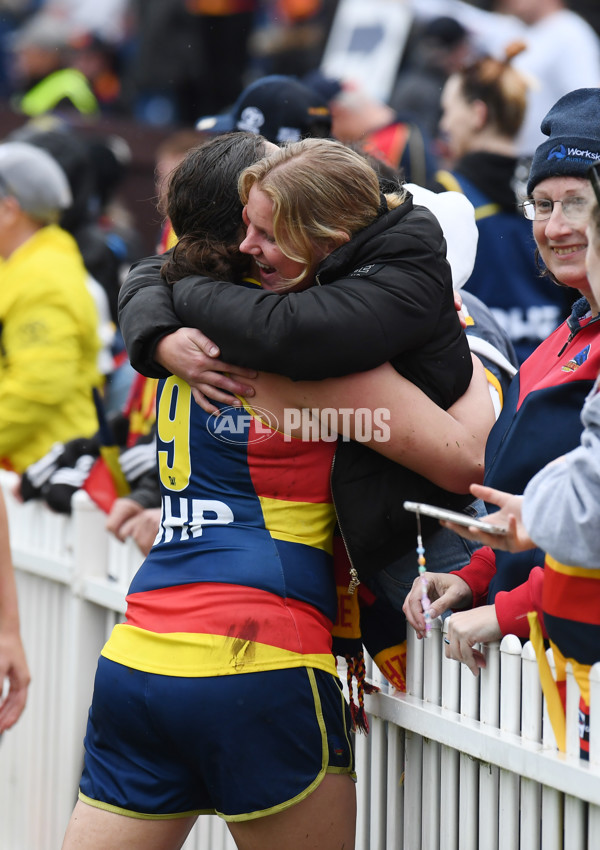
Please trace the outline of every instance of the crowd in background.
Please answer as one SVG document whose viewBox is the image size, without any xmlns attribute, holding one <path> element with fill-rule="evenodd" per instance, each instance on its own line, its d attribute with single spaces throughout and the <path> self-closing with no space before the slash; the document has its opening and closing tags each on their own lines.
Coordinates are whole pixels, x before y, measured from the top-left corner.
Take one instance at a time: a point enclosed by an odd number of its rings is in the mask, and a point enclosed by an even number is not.
<svg viewBox="0 0 600 850">
<path fill-rule="evenodd" d="M 325 74 L 322 61 L 335 16 L 343 12 L 344 0 L 107 0 L 91 3 L 80 0 L 0 0 L 0 99 L 13 120 L 0 142 L 0 253 L 6 282 L 14 287 L 14 301 L 4 305 L 0 419 L 0 462 L 20 475 L 20 498 L 44 498 L 53 509 L 69 513 L 72 492 L 83 486 L 109 515 L 107 528 L 122 539 L 131 535 L 146 554 L 153 542 L 160 515 L 155 459 L 156 373 L 144 378 L 132 368 L 119 325 L 118 300 L 129 268 L 150 253 L 161 254 L 177 241 L 164 205 L 170 174 L 192 148 L 226 130 L 252 131 L 279 146 L 305 135 L 333 138 L 365 154 L 388 195 L 406 180 L 417 200 L 419 190 L 459 192 L 473 205 L 479 242 L 472 272 L 460 280 L 470 347 L 485 362 L 496 414 L 510 418 L 517 391 L 542 357 L 539 346 L 560 327 L 565 339 L 560 357 L 577 333 L 597 321 L 596 303 L 588 291 L 583 260 L 570 279 L 542 235 L 557 203 L 572 232 L 582 231 L 583 212 L 568 193 L 588 186 L 584 166 L 560 172 L 567 137 L 576 139 L 580 160 L 600 136 L 593 113 L 600 84 L 600 16 L 594 3 L 530 0 L 467 3 L 459 0 L 407 0 L 412 22 L 387 98 L 375 97 L 364 82 Z M 136 152 L 115 127 L 146 128 L 152 171 L 152 219 L 141 224 L 138 209 L 121 190 L 136 165 Z M 64 430 L 52 427 L 65 381 L 64 337 L 60 310 L 73 315 L 80 339 L 69 358 L 86 363 L 74 370 L 88 405 Z M 25 275 L 62 267 L 70 269 L 74 294 L 63 305 L 55 282 L 51 311 L 45 309 L 43 293 L 35 305 L 24 301 L 18 283 Z M 48 371 L 57 381 L 34 375 L 27 348 L 41 325 L 30 317 L 42 307 L 60 330 L 46 340 Z M 8 401 L 19 396 L 19 428 L 33 428 L 25 454 L 9 447 Z M 542 133 L 540 125 L 551 106 L 576 89 L 588 92 L 562 108 Z M 552 456 L 553 444 L 535 469 L 493 486 L 520 489 Z M 579 439 L 581 397 L 570 405 L 573 433 Z M 565 356 L 557 383 L 588 361 L 577 362 Z M 539 184 L 558 197 L 529 198 Z M 7 377 L 17 362 L 24 370 L 9 388 Z M 15 322 L 15 304 L 21 303 L 27 324 Z M 596 361 L 590 358 L 585 375 L 590 389 Z M 95 346 L 89 324 L 92 312 L 99 337 Z M 462 235 L 448 241 L 448 260 Z M 538 350 L 510 387 L 510 378 Z M 42 184 L 55 186 L 50 197 L 43 197 Z M 575 304 L 571 325 L 560 326 Z M 144 237 L 148 226 L 153 236 L 150 250 Z M 564 198 L 561 193 L 564 179 L 572 181 Z M 555 455 L 574 447 L 560 443 Z"/>
<path fill-rule="evenodd" d="M 87 83 L 79 84 L 72 73 L 65 88 L 75 109 L 87 114 L 122 115 L 153 126 L 191 126 L 200 116 L 228 109 L 245 86 L 266 74 L 289 74 L 302 77 L 319 68 L 336 13 L 345 11 L 339 0 L 113 0 L 98 3 L 69 0 L 4 0 L 0 5 L 0 95 L 31 116 L 47 109 L 53 94 L 32 91 L 42 79 L 59 70 L 79 71 Z M 427 133 L 435 136 L 440 83 L 448 72 L 459 66 L 472 48 L 497 53 L 527 20 L 529 4 L 510 0 L 432 0 L 416 3 L 400 0 L 414 16 L 409 37 L 400 57 L 396 84 L 389 95 L 390 106 L 414 113 Z M 580 0 L 565 5 L 581 15 L 596 32 L 600 29 L 600 16 L 594 4 Z M 587 61 L 583 43 L 564 46 L 579 53 L 579 63 Z M 533 43 L 530 31 L 530 53 L 518 61 L 528 70 Z M 554 102 L 554 88 L 543 97 L 546 104 Z M 456 21 L 431 25 L 427 23 L 442 17 Z M 428 96 L 422 97 L 425 76 L 428 80 Z M 556 49 L 545 34 L 548 53 Z M 485 10 L 505 15 L 486 18 Z M 585 40 L 583 27 L 574 36 Z M 542 91 L 549 81 L 541 80 Z"/>
</svg>

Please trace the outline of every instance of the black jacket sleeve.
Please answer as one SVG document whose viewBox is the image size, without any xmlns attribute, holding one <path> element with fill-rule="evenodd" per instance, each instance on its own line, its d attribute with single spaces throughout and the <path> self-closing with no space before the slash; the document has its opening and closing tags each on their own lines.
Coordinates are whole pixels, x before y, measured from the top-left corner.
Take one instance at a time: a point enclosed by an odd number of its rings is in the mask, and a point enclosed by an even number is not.
<svg viewBox="0 0 600 850">
<path fill-rule="evenodd" d="M 182 327 L 182 323 L 176 314 L 173 305 L 172 288 L 161 278 L 160 271 L 163 261 L 163 256 L 152 256 L 139 261 L 132 266 L 121 287 L 119 294 L 119 324 L 131 364 L 134 368 L 145 376 L 154 378 L 167 377 L 170 373 L 153 360 L 155 348 L 161 338 Z"/>
<path fill-rule="evenodd" d="M 364 250 L 356 249 L 356 238 L 329 257 L 318 275 L 328 282 L 303 291 L 280 294 L 190 275 L 168 288 L 159 276 L 160 258 L 150 258 L 135 264 L 124 283 L 120 298 L 120 326 L 133 367 L 147 375 L 158 377 L 166 374 L 152 359 L 158 339 L 183 325 L 199 328 L 220 347 L 222 359 L 238 365 L 282 374 L 297 380 L 312 380 L 369 370 L 412 348 L 419 348 L 435 328 L 441 309 L 447 310 L 449 268 L 440 247 L 436 230 L 418 213 L 404 219 L 400 229 L 384 230 L 379 234 L 364 230 Z"/>
<path fill-rule="evenodd" d="M 332 377 L 373 368 L 397 355 L 401 336 L 399 319 L 405 314 L 405 303 L 394 288 L 380 290 L 377 298 L 368 281 L 362 278 L 340 280 L 302 292 L 282 295 L 197 276 L 186 277 L 170 288 L 160 276 L 161 257 L 149 257 L 133 266 L 123 284 L 119 299 L 119 323 L 131 363 L 136 370 L 149 377 L 166 377 L 169 373 L 153 360 L 156 346 L 161 338 L 183 326 L 198 327 L 220 347 L 223 359 L 241 366 L 276 372 L 297 379 L 317 379 L 328 376 Z"/>
<path fill-rule="evenodd" d="M 442 311 L 453 313 L 456 334 L 461 332 L 452 303 L 449 267 L 422 215 L 416 213 L 399 231 L 382 233 L 381 238 L 371 237 L 365 230 L 365 250 L 357 252 L 352 241 L 348 245 L 352 261 L 340 261 L 339 249 L 326 260 L 317 277 L 328 282 L 303 291 L 280 294 L 220 283 L 200 283 L 197 277 L 184 278 L 173 286 L 173 301 L 176 313 L 190 325 L 198 327 L 220 347 L 223 359 L 247 367 L 280 373 L 297 380 L 314 380 L 368 370 L 396 357 L 409 349 L 418 349 L 434 335 Z"/>
<path fill-rule="evenodd" d="M 381 292 L 376 299 L 368 281 L 346 279 L 299 293 L 279 294 L 251 290 L 233 285 L 197 285 L 190 277 L 174 285 L 174 303 L 179 314 L 186 315 L 193 326 L 200 326 L 205 334 L 219 345 L 223 359 L 238 365 L 283 374 L 294 379 L 311 380 L 348 374 L 373 368 L 389 360 L 398 353 L 401 330 L 398 320 L 403 306 L 393 291 Z"/>
</svg>

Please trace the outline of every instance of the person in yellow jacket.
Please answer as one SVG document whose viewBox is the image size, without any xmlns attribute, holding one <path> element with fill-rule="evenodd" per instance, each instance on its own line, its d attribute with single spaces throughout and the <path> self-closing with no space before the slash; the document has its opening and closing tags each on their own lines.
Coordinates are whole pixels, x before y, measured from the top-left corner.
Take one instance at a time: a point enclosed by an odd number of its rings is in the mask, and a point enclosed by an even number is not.
<svg viewBox="0 0 600 850">
<path fill-rule="evenodd" d="M 71 195 L 66 176 L 56 161 L 44 150 L 23 142 L 7 142 L 0 145 L 0 466 L 20 472 L 44 455 L 56 443 L 96 433 L 98 421 L 91 388 L 101 385 L 97 362 L 99 348 L 97 311 L 86 281 L 86 272 L 80 252 L 73 238 L 56 224 L 62 210 L 71 204 Z"/>
</svg>

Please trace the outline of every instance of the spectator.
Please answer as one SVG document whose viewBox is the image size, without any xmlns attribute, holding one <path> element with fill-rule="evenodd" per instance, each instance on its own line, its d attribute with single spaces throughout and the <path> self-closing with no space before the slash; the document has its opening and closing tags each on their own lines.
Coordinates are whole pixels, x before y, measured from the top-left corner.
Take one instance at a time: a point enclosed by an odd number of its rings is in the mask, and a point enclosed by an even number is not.
<svg viewBox="0 0 600 850">
<path fill-rule="evenodd" d="M 169 178 L 174 169 L 192 147 L 201 143 L 207 135 L 195 129 L 183 129 L 174 132 L 158 145 L 155 155 L 155 179 L 158 210 L 164 218 L 159 238 L 157 242 L 157 253 L 162 253 L 174 246 L 176 239 L 166 213 L 166 201 Z"/>
<path fill-rule="evenodd" d="M 535 566 L 529 575 L 528 586 L 533 610 L 528 613 L 532 640 L 537 656 L 546 703 L 559 750 L 566 750 L 565 712 L 566 684 L 566 663 L 570 662 L 581 693 L 579 713 L 580 757 L 589 759 L 589 674 L 591 666 L 600 660 L 598 633 L 600 626 L 600 550 L 598 545 L 600 529 L 600 376 L 585 401 L 581 416 L 584 428 L 579 446 L 541 469 L 526 486 L 522 497 L 489 488 L 476 488 L 480 497 L 501 508 L 491 519 L 505 525 L 510 531 L 505 537 L 485 536 L 484 541 L 497 548 L 513 552 L 539 547 L 546 552 L 544 567 Z M 596 301 L 600 302 L 600 184 L 597 165 L 590 172 L 597 199 L 589 219 L 586 265 L 589 281 Z M 550 638 L 556 671 L 555 684 L 546 658 L 543 637 Z"/>
<path fill-rule="evenodd" d="M 515 67 L 531 79 L 532 85 L 523 126 L 517 140 L 518 154 L 530 158 L 544 137 L 540 132 L 540 123 L 553 104 L 563 95 L 575 89 L 600 85 L 600 40 L 592 28 L 582 17 L 571 10 L 563 0 L 496 0 L 493 13 L 483 10 L 461 0 L 431 0 L 426 4 L 418 0 L 410 0 L 416 15 L 449 14 L 461 22 L 468 30 L 480 50 L 498 57 L 504 54 L 507 44 L 518 39 L 526 42 L 527 48 L 515 62 Z"/>
<path fill-rule="evenodd" d="M 118 329 L 117 301 L 121 281 L 132 262 L 139 258 L 141 248 L 138 233 L 132 226 L 126 211 L 114 201 L 116 190 L 129 165 L 130 150 L 121 137 L 86 136 L 59 121 L 54 121 L 51 128 L 41 129 L 35 119 L 14 132 L 9 138 L 24 141 L 48 151 L 63 169 L 69 181 L 73 202 L 61 215 L 60 225 L 75 238 L 88 272 L 88 284 L 94 295 L 100 319 L 101 350 L 99 368 L 106 381 L 104 399 L 107 410 L 117 412 L 123 408 L 133 377 Z"/>
<path fill-rule="evenodd" d="M 97 101 L 99 109 L 103 116 L 112 116 L 127 117 L 130 107 L 122 82 L 125 68 L 124 58 L 118 46 L 101 38 L 96 32 L 86 30 L 71 39 L 69 45 L 69 66 L 84 75 Z"/>
<path fill-rule="evenodd" d="M 468 31 L 454 18 L 441 16 L 426 22 L 415 22 L 413 35 L 409 36 L 407 47 L 408 57 L 404 61 L 392 93 L 388 100 L 389 105 L 397 112 L 411 117 L 433 141 L 437 138 L 439 120 L 441 116 L 441 93 L 448 76 L 467 64 L 473 52 Z"/>
<path fill-rule="evenodd" d="M 153 846 L 179 849 L 200 813 L 214 812 L 225 818 L 238 847 L 281 848 L 353 846 L 355 825 L 354 765 L 349 713 L 340 688 L 331 651 L 331 619 L 336 611 L 330 552 L 334 518 L 328 484 L 333 445 L 318 441 L 286 440 L 277 430 L 269 440 L 256 444 L 246 411 L 235 411 L 238 438 L 231 443 L 215 439 L 206 413 L 191 401 L 190 387 L 172 376 L 161 383 L 158 396 L 158 457 L 163 507 L 160 535 L 135 577 L 128 593 L 127 622 L 116 626 L 103 649 L 95 679 L 79 798 L 66 832 L 63 847 Z M 236 239 L 227 239 L 222 229 L 239 236 L 240 205 L 235 181 L 242 157 L 251 162 L 264 151 L 265 140 L 238 132 L 228 138 L 236 153 L 232 159 L 221 147 L 195 186 L 179 168 L 169 192 L 193 210 L 195 236 L 203 239 L 203 261 L 217 264 L 229 275 L 228 254 L 239 268 Z M 288 475 L 290 454 L 306 463 L 310 476 Z M 213 198 L 229 210 L 215 218 Z M 289 504 L 283 512 L 271 509 L 277 499 Z M 179 211 L 168 208 L 178 234 Z M 275 486 L 278 499 L 268 498 Z M 285 526 L 292 534 L 277 533 Z"/>
<path fill-rule="evenodd" d="M 115 324 L 117 320 L 117 307 L 121 262 L 126 262 L 126 256 L 121 257 L 112 249 L 98 223 L 99 204 L 97 194 L 97 179 L 88 142 L 71 127 L 61 122 L 55 122 L 51 129 L 41 128 L 36 121 L 28 123 L 10 135 L 10 140 L 23 141 L 46 151 L 56 160 L 68 179 L 72 200 L 68 207 L 61 212 L 60 226 L 74 237 L 82 255 L 87 271 L 104 289 L 109 306 L 110 316 Z"/>
<path fill-rule="evenodd" d="M 14 725 L 21 715 L 25 707 L 30 676 L 21 638 L 17 592 L 9 542 L 9 527 L 4 498 L 0 491 L 0 682 L 8 681 L 8 692 L 0 703 L 0 734 Z"/>
<path fill-rule="evenodd" d="M 200 109 L 196 116 L 202 112 L 219 112 L 230 107 L 243 88 L 249 65 L 251 40 L 255 27 L 257 14 L 262 3 L 256 0 L 188 0 L 186 6 L 192 15 L 192 26 L 197 32 L 199 54 L 202 64 L 200 81 L 212 83 L 200 87 Z"/>
<path fill-rule="evenodd" d="M 91 390 L 101 382 L 97 367 L 99 346 L 97 313 L 92 296 L 86 286 L 86 272 L 81 255 L 73 238 L 57 225 L 61 212 L 71 204 L 71 194 L 66 176 L 52 157 L 35 146 L 19 142 L 7 142 L 0 145 L 0 247 L 2 284 L 0 302 L 0 320 L 2 324 L 2 359 L 0 377 L 0 457 L 3 466 L 21 473 L 29 464 L 44 456 L 55 442 L 93 434 L 98 426 Z"/>
<path fill-rule="evenodd" d="M 371 95 L 357 84 L 328 78 L 316 71 L 304 77 L 304 81 L 325 99 L 331 113 L 331 133 L 333 137 L 348 145 L 359 145 L 366 153 L 378 158 L 394 169 L 400 169 L 406 181 L 428 188 L 433 184 L 436 167 L 436 159 L 432 141 L 410 116 L 397 113 L 391 106 Z"/>
<path fill-rule="evenodd" d="M 83 73 L 70 65 L 71 51 L 70 40 L 76 33 L 70 21 L 54 15 L 42 9 L 31 17 L 15 32 L 12 43 L 11 67 L 15 89 L 11 99 L 14 110 L 31 117 L 57 112 L 72 113 L 88 116 L 98 116 L 99 105 L 90 85 Z"/>
<path fill-rule="evenodd" d="M 321 95 L 308 86 L 293 77 L 281 75 L 269 75 L 256 80 L 242 92 L 229 112 L 222 115 L 208 116 L 199 119 L 196 124 L 196 130 L 214 135 L 236 130 L 258 133 L 274 144 L 280 145 L 307 137 L 325 138 L 331 136 L 331 117 L 328 105 Z"/>
<path fill-rule="evenodd" d="M 459 297 L 462 302 L 460 314 L 464 323 L 470 350 L 477 355 L 484 365 L 488 379 L 490 391 L 497 417 L 502 407 L 504 395 L 517 370 L 518 360 L 510 339 L 486 305 L 473 293 L 464 291 L 464 287 L 471 274 L 475 258 L 478 238 L 473 206 L 464 195 L 453 191 L 435 192 L 408 182 L 404 187 L 412 194 L 414 203 L 428 208 L 433 212 L 441 225 L 446 243 L 446 257 L 451 268 L 455 300 Z M 394 191 L 402 182 L 399 172 L 373 157 L 368 157 L 369 162 L 378 174 L 382 191 Z M 473 218 L 471 226 L 467 227 L 468 216 Z M 460 290 L 460 296 L 455 295 Z"/>
<path fill-rule="evenodd" d="M 450 171 L 440 170 L 435 176 L 444 188 L 464 192 L 474 206 L 479 236 L 475 266 L 464 288 L 479 297 L 491 310 L 510 338 L 521 363 L 554 330 L 571 307 L 573 299 L 565 288 L 549 287 L 541 275 L 534 258 L 534 243 L 530 226 L 517 206 L 516 174 L 518 163 L 515 140 L 523 121 L 528 89 L 527 81 L 513 66 L 513 60 L 523 49 L 522 43 L 514 43 L 503 61 L 485 55 L 451 76 L 444 87 L 442 98 L 443 113 L 440 125 L 451 159 Z"/>
<path fill-rule="evenodd" d="M 495 490 L 521 494 L 530 480 L 547 463 L 579 446 L 581 434 L 581 408 L 600 371 L 600 347 L 596 345 L 600 328 L 600 306 L 586 273 L 586 228 L 593 195 L 586 176 L 591 162 L 600 160 L 600 129 L 597 118 L 600 107 L 600 88 L 571 91 L 557 102 L 541 124 L 547 141 L 536 150 L 528 183 L 528 214 L 533 220 L 533 233 L 543 261 L 556 280 L 579 291 L 583 297 L 575 303 L 571 316 L 524 362 L 511 386 L 505 406 L 487 441 L 485 484 Z M 529 628 L 526 613 L 533 608 L 528 580 L 532 569 L 543 562 L 544 554 L 540 549 L 511 553 L 485 546 L 476 552 L 469 565 L 449 576 L 428 572 L 429 587 L 433 596 L 432 617 L 450 609 L 472 608 L 452 615 L 449 654 L 467 664 L 475 675 L 484 662 L 482 654 L 474 649 L 475 644 L 495 640 L 508 633 L 528 638 Z M 405 602 L 405 614 L 421 636 L 425 625 L 416 585 Z M 557 158 L 549 155 L 560 145 L 574 150 L 579 155 Z M 455 531 L 470 540 L 481 539 L 481 534 L 451 526 Z"/>
<path fill-rule="evenodd" d="M 109 515 L 107 522 L 110 530 L 122 539 L 119 529 L 123 521 L 144 508 L 160 504 L 156 471 L 155 409 L 156 381 L 137 375 L 126 407 L 121 413 L 105 417 L 101 408 L 102 426 L 92 437 L 78 437 L 65 443 L 55 443 L 50 451 L 23 472 L 17 492 L 21 500 L 43 499 L 54 512 L 71 514 L 72 496 L 78 489 L 84 489 L 96 504 Z M 116 501 L 136 505 L 125 514 L 123 507 L 113 509 Z"/>
<path fill-rule="evenodd" d="M 338 5 L 338 0 L 271 0 L 259 4 L 258 21 L 252 36 L 250 46 L 250 74 L 260 75 L 273 74 L 291 75 L 301 77 L 321 64 L 328 37 Z"/>
<path fill-rule="evenodd" d="M 195 15 L 184 2 L 169 0 L 130 0 L 130 10 L 133 19 L 132 28 L 134 33 L 124 82 L 124 86 L 131 100 L 135 120 L 157 127 L 189 127 L 204 110 L 203 90 L 209 83 L 203 67 L 202 48 Z"/>
</svg>

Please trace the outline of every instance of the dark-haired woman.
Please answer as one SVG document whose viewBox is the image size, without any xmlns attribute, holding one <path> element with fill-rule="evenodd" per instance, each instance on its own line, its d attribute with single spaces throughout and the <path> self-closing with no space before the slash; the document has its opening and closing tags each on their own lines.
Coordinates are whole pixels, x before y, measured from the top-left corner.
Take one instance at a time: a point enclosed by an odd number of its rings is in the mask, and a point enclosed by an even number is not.
<svg viewBox="0 0 600 850">
<path fill-rule="evenodd" d="M 65 836 L 64 850 L 96 850 L 114 845 L 157 850 L 179 849 L 199 814 L 211 812 L 223 816 L 240 850 L 338 849 L 354 847 L 355 800 L 349 714 L 342 694 L 331 649 L 331 630 L 337 607 L 332 562 L 334 515 L 329 479 L 337 438 L 305 439 L 303 425 L 286 422 L 286 411 L 303 407 L 307 392 L 315 392 L 316 407 L 345 408 L 359 397 L 364 410 L 375 411 L 377 385 L 395 420 L 407 406 L 406 427 L 411 431 L 431 407 L 430 429 L 407 440 L 393 436 L 380 447 L 404 460 L 425 439 L 433 452 L 445 440 L 455 441 L 454 419 L 387 364 L 374 372 L 311 388 L 274 376 L 260 375 L 253 403 L 212 416 L 193 402 L 189 384 L 173 376 L 160 380 L 157 415 L 158 466 L 162 493 L 162 520 L 156 541 L 128 590 L 126 621 L 114 629 L 100 657 L 85 742 L 86 754 L 79 799 Z M 188 268 L 240 279 L 250 271 L 238 251 L 241 233 L 241 205 L 237 192 L 237 173 L 266 152 L 264 140 L 247 134 L 235 134 L 192 150 L 170 178 L 168 213 L 180 240 L 165 269 L 167 276 Z M 480 405 L 476 403 L 467 417 L 471 425 Z M 347 436 L 357 436 L 352 421 Z M 311 433 L 322 434 L 317 421 Z"/>
</svg>

